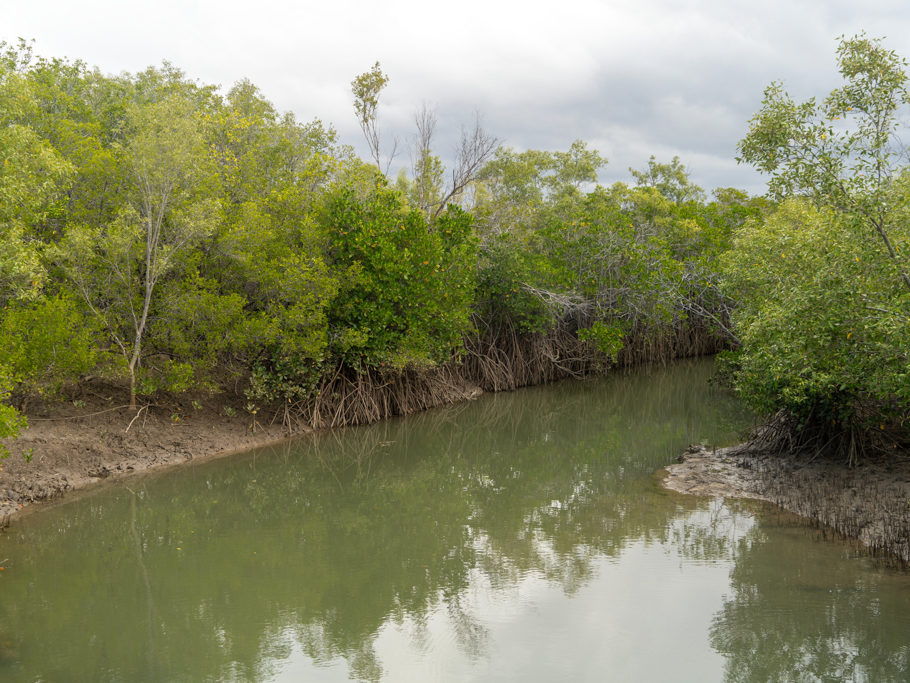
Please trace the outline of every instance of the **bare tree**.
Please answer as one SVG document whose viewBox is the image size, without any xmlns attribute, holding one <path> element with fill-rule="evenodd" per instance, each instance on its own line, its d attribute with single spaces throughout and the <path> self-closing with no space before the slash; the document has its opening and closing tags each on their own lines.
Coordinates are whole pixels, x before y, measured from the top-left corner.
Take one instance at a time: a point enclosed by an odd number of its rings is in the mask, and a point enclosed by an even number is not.
<svg viewBox="0 0 910 683">
<path fill-rule="evenodd" d="M 429 215 L 435 210 L 441 198 L 444 168 L 440 158 L 432 153 L 432 141 L 437 123 L 436 111 L 424 103 L 415 114 L 415 122 L 417 130 L 414 140 L 414 148 L 412 158 L 413 200 L 422 211 Z"/>
<path fill-rule="evenodd" d="M 418 155 L 423 152 L 430 153 L 432 140 L 438 120 L 436 110 L 431 108 L 425 101 L 415 114 L 415 122 L 418 132 L 416 138 L 415 144 Z"/>
<path fill-rule="evenodd" d="M 452 171 L 450 184 L 443 191 L 442 184 L 444 172 L 441 160 L 433 154 L 431 146 L 437 123 L 436 111 L 425 104 L 414 114 L 417 131 L 414 142 L 414 154 L 412 158 L 413 199 L 417 206 L 427 214 L 436 217 L 452 202 L 460 196 L 478 176 L 485 163 L 492 157 L 499 143 L 498 139 L 490 135 L 482 128 L 479 115 L 475 114 L 473 128 L 462 128 L 460 143 L 456 151 L 455 165 Z M 389 83 L 389 79 L 377 61 L 370 70 L 359 75 L 351 82 L 355 111 L 360 126 L 368 145 L 373 160 L 383 174 L 388 175 L 391 164 L 396 155 L 398 142 L 394 140 L 391 153 L 387 157 L 384 165 L 381 150 L 381 139 L 377 113 L 380 93 Z"/>
<path fill-rule="evenodd" d="M 447 187 L 447 192 L 440 201 L 433 215 L 438 216 L 446 206 L 463 193 L 466 189 L 478 176 L 485 163 L 493 156 L 499 144 L 499 140 L 485 131 L 482 127 L 479 114 L 475 113 L 474 125 L 470 130 L 462 127 L 460 143 L 456 153 L 455 166 L 452 170 L 451 184 Z"/>
</svg>

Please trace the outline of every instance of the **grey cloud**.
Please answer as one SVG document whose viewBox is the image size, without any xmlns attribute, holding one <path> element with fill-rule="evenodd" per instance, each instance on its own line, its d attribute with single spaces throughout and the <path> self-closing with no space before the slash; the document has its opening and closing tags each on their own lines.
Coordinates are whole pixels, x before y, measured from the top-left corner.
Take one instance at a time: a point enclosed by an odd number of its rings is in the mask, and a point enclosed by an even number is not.
<svg viewBox="0 0 910 683">
<path fill-rule="evenodd" d="M 762 4 L 740 0 L 565 0 L 558 7 L 540 0 L 528 0 L 519 11 L 488 0 L 462 0 L 453 8 L 406 0 L 369 4 L 346 0 L 315 4 L 262 0 L 254 7 L 236 0 L 205 1 L 160 0 L 154 13 L 141 13 L 115 0 L 46 0 L 41 3 L 4 3 L 0 10 L 0 39 L 36 37 L 40 54 L 83 59 L 107 72 L 134 71 L 167 58 L 194 78 L 226 87 L 248 76 L 280 110 L 293 110 L 302 121 L 317 118 L 336 127 L 343 141 L 365 153 L 351 107 L 350 80 L 378 59 L 392 79 L 380 106 L 384 135 L 406 141 L 413 132 L 413 113 L 423 100 L 439 105 L 438 153 L 449 161 L 462 123 L 469 125 L 475 110 L 482 113 L 486 128 L 516 148 L 563 149 L 579 137 L 611 158 L 602 181 L 628 179 L 627 166 L 642 167 L 651 153 L 664 160 L 678 154 L 703 186 L 738 185 L 759 193 L 763 182 L 752 170 L 734 163 L 735 148 L 770 81 L 781 80 L 797 99 L 825 93 L 837 84 L 834 57 L 835 37 L 865 29 L 872 36 L 890 36 L 886 45 L 910 57 L 910 11 L 902 0 L 869 0 L 861 4 L 844 0 L 768 0 Z"/>
</svg>

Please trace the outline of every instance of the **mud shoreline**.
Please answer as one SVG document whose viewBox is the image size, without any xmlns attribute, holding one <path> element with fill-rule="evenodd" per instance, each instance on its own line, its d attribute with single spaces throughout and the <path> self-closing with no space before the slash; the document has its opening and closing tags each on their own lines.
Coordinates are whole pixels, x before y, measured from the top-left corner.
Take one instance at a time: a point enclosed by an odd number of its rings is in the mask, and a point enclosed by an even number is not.
<svg viewBox="0 0 910 683">
<path fill-rule="evenodd" d="M 260 423 L 238 406 L 219 400 L 200 398 L 142 408 L 138 414 L 132 413 L 115 391 L 50 406 L 40 406 L 29 414 L 29 427 L 17 439 L 4 441 L 11 455 L 0 461 L 0 528 L 28 510 L 42 507 L 31 504 L 56 499 L 71 492 L 93 486 L 101 482 L 139 472 L 175 466 L 191 461 L 213 458 L 278 442 L 293 436 L 279 424 Z"/>
<path fill-rule="evenodd" d="M 572 332 L 559 327 L 546 334 L 520 335 L 509 326 L 485 336 L 466 340 L 466 357 L 428 372 L 413 369 L 391 376 L 373 370 L 353 377 L 340 371 L 326 376 L 314 400 L 288 411 L 281 405 L 274 415 L 249 414 L 247 401 L 236 388 L 214 396 L 203 394 L 164 398 L 134 414 L 129 410 L 126 388 L 96 378 L 69 388 L 68 401 L 32 404 L 26 412 L 30 425 L 18 438 L 3 441 L 12 455 L 0 461 L 0 528 L 35 502 L 54 499 L 65 493 L 90 486 L 105 479 L 254 448 L 303 434 L 317 428 L 363 424 L 474 398 L 485 391 L 506 391 L 571 377 L 579 377 L 603 371 L 605 362 Z M 713 354 L 725 347 L 725 341 L 698 325 L 672 327 L 633 337 L 615 362 L 616 368 Z"/>
<path fill-rule="evenodd" d="M 896 454 L 885 460 L 865 462 L 854 468 L 843 463 L 797 454 L 782 456 L 759 452 L 742 445 L 734 447 L 714 450 L 702 448 L 692 449 L 680 457 L 680 462 L 669 466 L 660 473 L 666 488 L 685 494 L 714 497 L 750 498 L 768 501 L 817 524 L 858 540 L 874 553 L 894 556 L 910 564 L 910 454 Z"/>
</svg>

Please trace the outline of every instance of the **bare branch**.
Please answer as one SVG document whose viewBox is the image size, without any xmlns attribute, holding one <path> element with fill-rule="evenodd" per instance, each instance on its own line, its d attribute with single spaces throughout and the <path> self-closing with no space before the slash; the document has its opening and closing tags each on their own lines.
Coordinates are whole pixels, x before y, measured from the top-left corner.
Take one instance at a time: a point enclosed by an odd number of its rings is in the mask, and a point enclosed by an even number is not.
<svg viewBox="0 0 910 683">
<path fill-rule="evenodd" d="M 387 158 L 384 168 L 380 167 L 384 175 L 388 176 L 390 169 L 392 163 L 396 157 L 398 153 L 399 139 L 395 136 L 392 141 L 392 148 Z M 378 146 L 377 148 L 377 155 L 378 153 Z"/>
<path fill-rule="evenodd" d="M 440 187 L 444 171 L 441 160 L 432 153 L 432 142 L 437 122 L 436 110 L 423 103 L 415 114 L 415 122 L 417 133 L 414 137 L 412 156 L 413 199 L 418 207 L 426 214 L 432 213 L 440 198 Z"/>
<path fill-rule="evenodd" d="M 417 130 L 417 134 L 415 137 L 416 158 L 419 159 L 422 153 L 430 153 L 432 148 L 432 139 L 434 135 L 438 120 L 436 110 L 431 108 L 425 101 L 415 114 L 415 123 Z"/>
<path fill-rule="evenodd" d="M 500 141 L 482 128 L 479 114 L 475 114 L 474 126 L 470 131 L 463 128 L 459 147 L 457 151 L 455 166 L 452 172 L 451 185 L 434 213 L 434 217 L 438 216 L 446 206 L 461 194 L 478 176 L 485 163 L 492 157 Z"/>
</svg>

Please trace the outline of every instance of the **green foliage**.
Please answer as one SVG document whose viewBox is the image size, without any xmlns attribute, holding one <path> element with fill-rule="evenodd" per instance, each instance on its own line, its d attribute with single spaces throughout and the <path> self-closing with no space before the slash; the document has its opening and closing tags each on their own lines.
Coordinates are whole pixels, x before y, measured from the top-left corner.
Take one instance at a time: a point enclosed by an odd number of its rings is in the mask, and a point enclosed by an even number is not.
<svg viewBox="0 0 910 683">
<path fill-rule="evenodd" d="M 139 368 L 136 374 L 136 394 L 148 396 L 160 391 L 172 393 L 180 393 L 206 386 L 197 376 L 195 363 L 178 361 L 170 358 L 164 358 Z"/>
<path fill-rule="evenodd" d="M 432 153 L 427 147 L 418 151 L 418 157 L 414 165 L 414 181 L 408 188 L 409 198 L 413 205 L 418 207 L 426 213 L 431 214 L 433 208 L 439 205 L 442 200 L 443 177 L 445 172 L 445 168 L 440 158 Z"/>
<path fill-rule="evenodd" d="M 620 325 L 616 324 L 607 324 L 597 319 L 590 327 L 579 330 L 578 335 L 579 339 L 586 341 L 592 344 L 603 354 L 615 362 L 619 351 L 621 350 L 623 345 L 624 331 Z"/>
<path fill-rule="evenodd" d="M 37 107 L 33 88 L 25 75 L 16 70 L 22 61 L 27 61 L 20 53 L 7 52 L 0 65 L 0 147 L 3 151 L 0 169 L 0 305 L 12 299 L 36 299 L 40 294 L 46 275 L 40 256 L 41 248 L 36 229 L 53 213 L 72 172 L 72 168 L 48 142 L 40 137 L 28 124 L 31 112 Z"/>
<path fill-rule="evenodd" d="M 364 125 L 375 116 L 378 105 L 378 98 L 380 93 L 389 82 L 389 78 L 383 73 L 378 60 L 370 70 L 356 77 L 351 84 L 352 90 L 355 100 L 355 111 L 360 122 Z"/>
<path fill-rule="evenodd" d="M 65 383 L 76 382 L 84 375 L 93 371 L 106 359 L 97 344 L 97 338 L 102 332 L 94 319 L 86 316 L 75 300 L 61 296 L 30 303 L 22 303 L 8 307 L 0 319 L 0 355 L 4 360 L 3 369 L 8 387 L 15 390 L 15 394 L 32 393 L 53 397 Z"/>
<path fill-rule="evenodd" d="M 674 156 L 669 164 L 658 163 L 652 154 L 649 160 L 647 169 L 641 171 L 629 168 L 638 186 L 653 187 L 663 196 L 669 200 L 677 203 L 694 202 L 704 201 L 704 193 L 702 188 L 690 181 L 686 167 L 682 164 L 678 156 Z"/>
<path fill-rule="evenodd" d="M 122 136 L 126 108 L 130 98 L 130 84 L 122 78 L 103 77 L 96 71 L 89 71 L 82 62 L 37 58 L 31 62 L 23 77 L 27 81 L 33 105 L 21 120 L 69 165 L 65 194 L 59 193 L 40 229 L 45 239 L 52 239 L 60 235 L 68 223 L 101 223 L 112 218 L 123 199 L 128 171 L 121 151 L 116 147 Z"/>
<path fill-rule="evenodd" d="M 632 188 L 620 182 L 608 189 L 597 187 L 585 194 L 581 188 L 593 179 L 604 160 L 578 143 L 567 155 L 501 150 L 484 175 L 486 192 L 478 206 L 479 215 L 494 224 L 505 218 L 521 225 L 495 230 L 487 237 L 479 293 L 482 315 L 494 320 L 511 317 L 520 322 L 520 329 L 542 331 L 571 318 L 581 325 L 578 336 L 613 357 L 621 345 L 621 338 L 634 328 L 654 331 L 665 326 L 699 322 L 720 335 L 731 336 L 726 324 L 730 302 L 717 290 L 717 257 L 729 247 L 731 231 L 761 209 L 743 193 L 728 189 L 713 203 L 705 205 L 702 190 L 690 182 L 684 168 L 677 158 L 670 164 L 657 164 L 652 157 L 648 172 L 637 173 L 641 187 Z"/>
<path fill-rule="evenodd" d="M 207 119 L 209 135 L 213 138 L 223 195 L 224 225 L 212 238 L 207 259 L 199 259 L 198 270 L 205 273 L 205 297 L 211 304 L 202 308 L 217 316 L 231 310 L 231 320 L 223 319 L 213 326 L 224 333 L 211 332 L 212 352 L 229 353 L 253 369 L 251 393 L 258 402 L 301 393 L 288 388 L 299 379 L 301 392 L 307 393 L 312 383 L 310 376 L 321 367 L 328 344 L 326 306 L 336 294 L 338 275 L 327 266 L 324 256 L 324 233 L 314 220 L 324 188 L 347 168 L 346 151 L 335 146 L 335 132 L 316 121 L 301 126 L 289 115 L 280 117 L 252 84 L 243 81 L 230 90 L 227 105 Z M 185 309 L 192 315 L 193 305 Z"/>
<path fill-rule="evenodd" d="M 296 404 L 311 398 L 315 394 L 325 368 L 304 356 L 277 353 L 256 363 L 252 367 L 248 387 L 245 392 L 246 397 L 255 405 L 283 403 Z"/>
<path fill-rule="evenodd" d="M 760 112 L 752 119 L 748 136 L 740 144 L 741 159 L 770 174 L 769 188 L 775 196 L 802 195 L 813 204 L 790 200 L 764 222 L 748 221 L 725 260 L 725 275 L 731 294 L 741 302 L 736 319 L 744 347 L 734 362 L 734 379 L 739 390 L 751 404 L 766 414 L 782 410 L 804 428 L 828 424 L 840 428 L 882 429 L 889 423 L 905 431 L 910 417 L 910 274 L 907 199 L 910 195 L 908 173 L 894 144 L 900 109 L 908 103 L 906 61 L 863 34 L 838 42 L 837 58 L 844 85 L 822 101 L 793 102 L 778 83 L 768 87 Z"/>
<path fill-rule="evenodd" d="M 22 430 L 28 427 L 27 418 L 18 412 L 14 407 L 5 404 L 10 395 L 12 382 L 2 374 L 0 374 L 0 439 L 13 438 L 18 437 Z M 3 443 L 0 443 L 0 459 L 4 458 L 9 456 L 9 451 Z M 2 368 L 0 368 L 0 373 L 2 373 Z"/>
<path fill-rule="evenodd" d="M 878 427 L 881 420 L 910 415 L 910 316 L 910 297 L 900 287 L 888 286 L 889 257 L 882 245 L 853 230 L 847 220 L 832 211 L 821 211 L 804 202 L 790 200 L 764 222 L 749 222 L 724 260 L 725 285 L 740 304 L 734 316 L 744 347 L 734 360 L 734 379 L 739 393 L 757 410 L 767 415 L 783 409 L 805 424 L 823 421 Z"/>
<path fill-rule="evenodd" d="M 533 280 L 531 264 L 532 258 L 514 236 L 504 234 L 488 240 L 481 251 L 478 263 L 477 286 L 474 306 L 481 320 L 494 327 L 513 326 L 520 332 L 527 333 L 544 332 L 556 323 L 542 300 L 532 292 L 528 285 Z"/>
<path fill-rule="evenodd" d="M 13 397 L 52 392 L 83 374 L 102 370 L 129 379 L 132 395 L 224 386 L 231 380 L 250 378 L 247 394 L 253 403 L 298 403 L 311 397 L 329 373 L 431 365 L 451 359 L 475 324 L 516 329 L 519 333 L 543 333 L 579 314 L 570 328 L 606 355 L 615 355 L 622 330 L 681 322 L 689 312 L 681 302 L 695 301 L 693 283 L 715 280 L 712 269 L 733 228 L 755 212 L 750 199 L 730 194 L 706 206 L 677 159 L 668 165 L 650 163 L 648 187 L 597 188 L 597 174 L 607 160 L 580 141 L 558 152 L 500 150 L 488 164 L 497 143 L 478 126 L 463 132 L 450 182 L 431 146 L 436 114 L 426 109 L 419 113 L 412 178 L 403 177 L 394 191 L 386 185 L 379 151 L 378 102 L 389 80 L 378 64 L 352 81 L 355 109 L 376 164 L 362 162 L 320 121 L 304 123 L 278 111 L 250 81 L 240 81 L 222 97 L 217 88 L 190 80 L 170 63 L 132 75 L 106 76 L 80 62 L 36 57 L 25 44 L 0 47 L 0 269 L 0 340 L 7 349 L 2 368 Z M 704 283 L 696 299 L 708 309 L 718 301 Z"/>
<path fill-rule="evenodd" d="M 175 391 L 198 387 L 215 388 L 217 379 L 229 377 L 228 365 L 232 359 L 248 355 L 258 339 L 252 321 L 248 319 L 244 308 L 247 300 L 237 292 L 221 293 L 216 281 L 203 279 L 197 272 L 187 272 L 183 278 L 170 280 L 161 286 L 160 297 L 153 310 L 154 314 L 147 333 L 147 346 L 156 352 L 147 356 L 144 361 L 146 367 L 141 394 L 160 389 Z M 183 367 L 179 370 L 174 367 L 175 359 L 181 359 Z"/>
<path fill-rule="evenodd" d="M 629 196 L 615 187 L 611 192 L 597 191 L 590 193 L 561 221 L 553 221 L 539 231 L 534 243 L 543 255 L 547 271 L 539 270 L 541 279 L 549 288 L 570 292 L 583 298 L 595 319 L 655 326 L 672 322 L 680 315 L 677 302 L 683 271 L 682 263 L 674 257 L 675 233 L 669 229 L 680 223 L 671 212 L 674 206 L 652 191 L 633 191 Z M 660 226 L 659 230 L 645 229 L 636 214 L 648 213 L 649 226 Z M 650 205 L 655 198 L 659 206 Z"/>
<path fill-rule="evenodd" d="M 766 89 L 761 109 L 751 121 L 749 134 L 739 143 L 740 159 L 771 175 L 768 187 L 775 196 L 784 197 L 797 194 L 809 197 L 818 205 L 831 207 L 883 242 L 906 288 L 910 291 L 910 264 L 907 253 L 900 254 L 893 246 L 894 213 L 903 197 L 890 189 L 896 177 L 902 172 L 902 154 L 894 140 L 900 122 L 899 110 L 910 102 L 907 87 L 906 61 L 874 40 L 862 34 L 849 39 L 841 38 L 837 51 L 839 70 L 845 81 L 844 87 L 834 90 L 820 105 L 814 98 L 802 103 L 795 103 L 777 82 Z"/>
<path fill-rule="evenodd" d="M 584 195 L 583 187 L 596 183 L 598 172 L 608 161 L 595 150 L 590 150 L 583 141 L 576 140 L 566 152 L 550 152 L 534 150 L 518 153 L 507 147 L 499 148 L 494 157 L 485 167 L 479 178 L 474 211 L 484 232 L 495 235 L 504 232 L 522 233 L 534 228 L 543 220 L 567 208 Z"/>
<path fill-rule="evenodd" d="M 388 77 L 382 70 L 378 60 L 370 70 L 359 75 L 352 81 L 351 86 L 356 116 L 359 124 L 367 141 L 371 154 L 380 171 L 387 170 L 382 168 L 380 153 L 380 135 L 378 125 L 377 112 L 380 92 L 385 88 L 389 81 Z"/>
<path fill-rule="evenodd" d="M 407 209 L 397 193 L 379 186 L 366 198 L 358 198 L 348 189 L 335 190 L 328 198 L 320 219 L 329 236 L 329 255 L 331 266 L 342 275 L 340 289 L 329 309 L 330 351 L 351 367 L 390 365 L 398 368 L 410 364 L 425 365 L 445 360 L 460 344 L 463 333 L 469 329 L 470 306 L 474 287 L 473 268 L 476 250 L 470 228 L 471 217 L 456 207 L 451 207 L 435 225 L 430 225 L 420 211 Z"/>
<path fill-rule="evenodd" d="M 57 260 L 84 298 L 89 308 L 98 318 L 123 356 L 130 376 L 131 406 L 135 406 L 135 390 L 150 313 L 156 300 L 156 286 L 176 269 L 183 253 L 213 231 L 218 217 L 218 203 L 205 195 L 213 178 L 207 165 L 202 136 L 190 101 L 173 96 L 145 106 L 132 107 L 126 120 L 131 131 L 125 150 L 134 183 L 132 202 L 121 210 L 113 222 L 101 228 L 74 225 L 54 253 Z M 182 377 L 182 373 L 167 372 L 166 376 Z M 174 388 L 184 387 L 179 379 L 173 383 Z"/>
<path fill-rule="evenodd" d="M 7 303 L 12 300 L 34 300 L 39 297 L 46 277 L 46 272 L 41 259 L 40 245 L 28 238 L 25 229 L 18 225 L 0 226 L 0 278 L 0 303 Z"/>
</svg>

